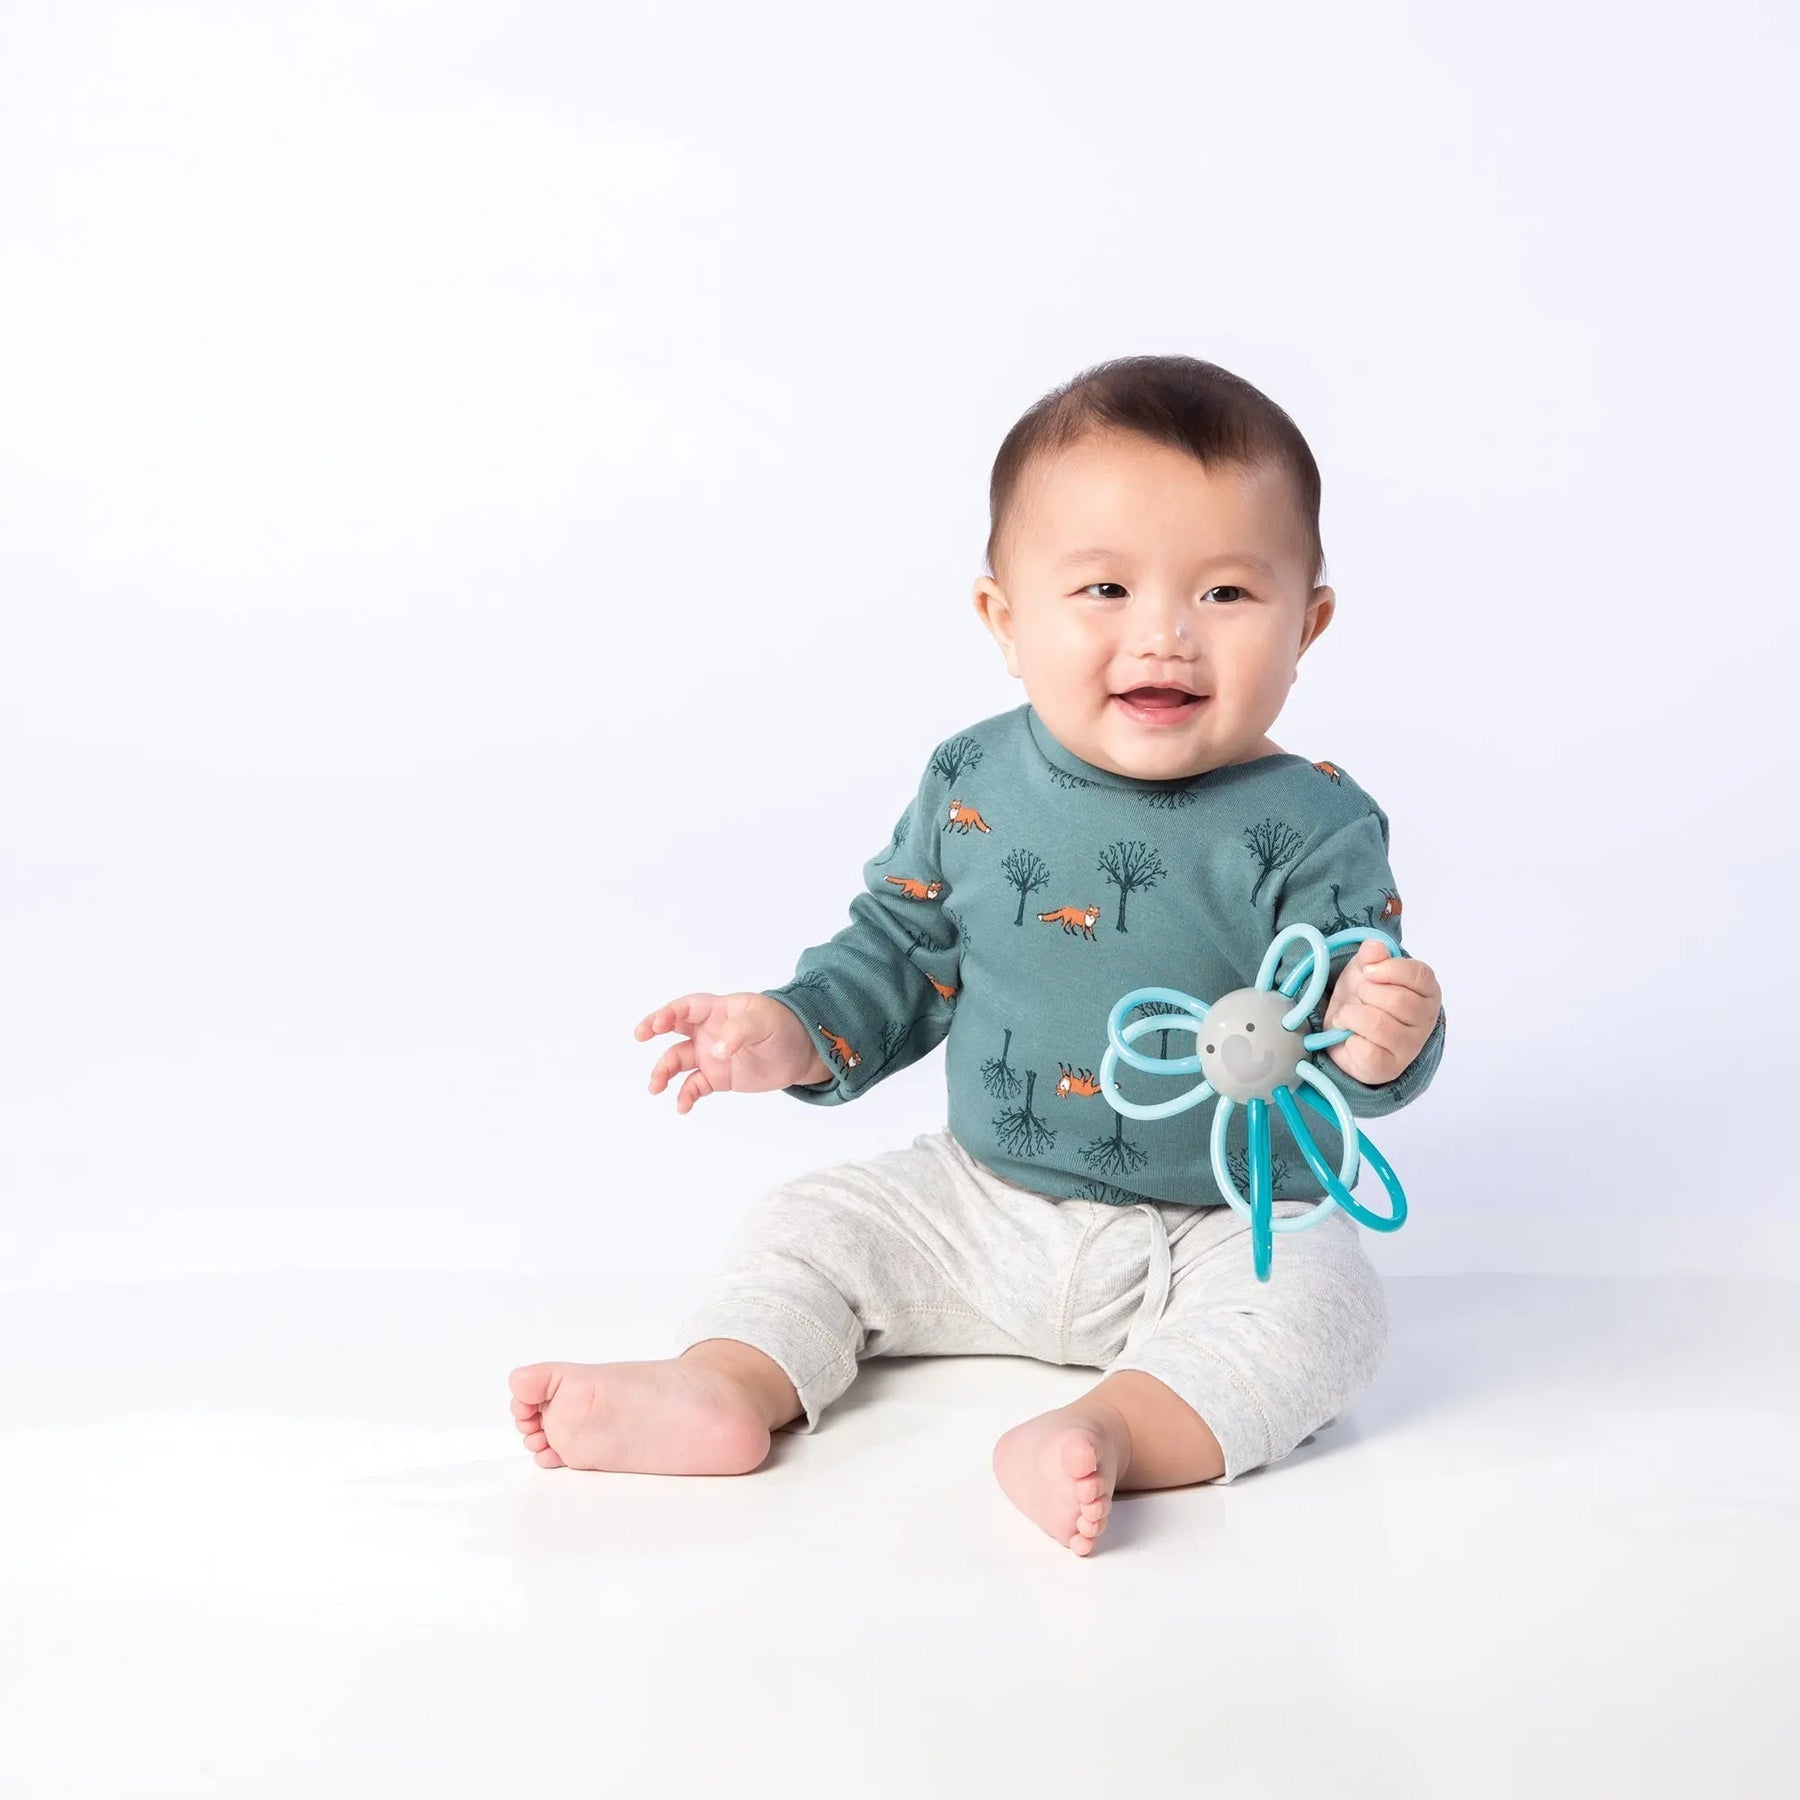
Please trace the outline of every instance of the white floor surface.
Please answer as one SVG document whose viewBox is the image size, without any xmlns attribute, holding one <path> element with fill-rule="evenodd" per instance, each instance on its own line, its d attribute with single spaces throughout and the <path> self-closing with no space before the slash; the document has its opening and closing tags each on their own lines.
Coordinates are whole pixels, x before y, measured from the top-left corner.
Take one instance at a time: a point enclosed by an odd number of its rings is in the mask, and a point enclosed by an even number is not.
<svg viewBox="0 0 1800 1800">
<path fill-rule="evenodd" d="M 659 1356 L 694 1279 L 362 1274 L 263 1274 L 0 1295 L 0 1794 L 11 1800 L 144 1796 L 811 1795 L 1790 1795 L 1800 1791 L 1800 1740 L 1792 1721 L 1800 1579 L 1800 1288 L 1752 1278 L 1393 1277 L 1390 1356 L 1374 1390 L 1291 1457 L 1234 1485 L 1122 1497 L 1094 1557 L 1075 1558 L 1016 1513 L 992 1481 L 988 1453 L 1005 1426 L 1080 1393 L 1097 1373 L 1003 1357 L 872 1361 L 812 1437 L 783 1433 L 764 1468 L 744 1478 L 645 1477 L 537 1468 L 510 1425 L 504 1375 L 526 1360 Z"/>
</svg>

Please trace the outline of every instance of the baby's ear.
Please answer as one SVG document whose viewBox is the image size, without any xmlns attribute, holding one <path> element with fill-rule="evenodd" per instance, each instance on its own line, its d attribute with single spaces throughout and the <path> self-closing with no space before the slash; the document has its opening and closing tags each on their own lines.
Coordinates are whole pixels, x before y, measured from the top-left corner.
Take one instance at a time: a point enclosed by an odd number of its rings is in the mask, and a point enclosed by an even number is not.
<svg viewBox="0 0 1800 1800">
<path fill-rule="evenodd" d="M 973 605 L 984 625 L 999 645 L 1009 673 L 1017 679 L 1020 673 L 1013 641 L 1013 626 L 1010 603 L 1001 588 L 992 578 L 983 576 L 974 583 Z"/>
</svg>

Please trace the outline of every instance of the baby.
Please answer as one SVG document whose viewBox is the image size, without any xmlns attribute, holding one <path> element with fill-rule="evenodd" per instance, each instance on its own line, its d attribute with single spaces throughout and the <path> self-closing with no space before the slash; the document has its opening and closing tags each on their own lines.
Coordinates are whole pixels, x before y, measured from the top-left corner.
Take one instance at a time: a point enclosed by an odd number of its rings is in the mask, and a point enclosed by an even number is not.
<svg viewBox="0 0 1800 1800">
<path fill-rule="evenodd" d="M 903 1148 L 813 1171 L 759 1196 L 664 1361 L 520 1366 L 509 1375 L 515 1423 L 541 1466 L 730 1475 L 757 1469 L 784 1425 L 810 1432 L 869 1355 L 1010 1354 L 1106 1371 L 1081 1398 L 1009 1428 L 994 1446 L 994 1475 L 1020 1511 L 1079 1556 L 1097 1547 L 1115 1492 L 1223 1481 L 1282 1458 L 1342 1412 L 1373 1378 L 1386 1347 L 1386 1302 L 1356 1222 L 1336 1206 L 1312 1229 L 1281 1230 L 1326 1191 L 1283 1130 L 1274 1141 L 1275 1253 L 1269 1281 L 1255 1278 L 1248 1223 L 1223 1197 L 1210 1165 L 1210 1106 L 1142 1120 L 1111 1108 L 1097 1081 L 1112 1005 L 1132 989 L 1169 986 L 1208 1000 L 1253 983 L 1271 938 L 1292 922 L 1402 934 L 1386 814 L 1341 765 L 1288 752 L 1269 737 L 1304 653 L 1334 617 L 1319 535 L 1320 473 L 1289 415 L 1236 375 L 1187 356 L 1133 356 L 1091 368 L 1032 407 L 1005 438 L 992 471 L 987 573 L 974 583 L 974 608 L 1028 699 L 939 743 L 836 937 L 803 953 L 790 983 L 760 992 L 685 994 L 639 1021 L 637 1039 L 676 1034 L 649 1076 L 654 1094 L 682 1075 L 677 1112 L 714 1093 L 783 1090 L 809 1104 L 842 1104 L 947 1040 L 948 1124 Z M 1380 1117 L 1423 1093 L 1443 1052 L 1441 988 L 1427 964 L 1369 941 L 1340 961 L 1310 1028 L 1352 1033 L 1325 1051 L 1353 1115 Z M 1120 1066 L 1125 1099 L 1151 1105 L 1193 1085 Z M 1136 1045 L 1167 1058 L 1211 1047 L 1174 1023 Z M 1243 1036 L 1224 1047 L 1251 1078 L 1268 1056 Z M 1329 1123 L 1308 1121 L 1334 1169 L 1342 1143 Z M 1240 1193 L 1249 1185 L 1241 1147 L 1228 1157 Z"/>
</svg>

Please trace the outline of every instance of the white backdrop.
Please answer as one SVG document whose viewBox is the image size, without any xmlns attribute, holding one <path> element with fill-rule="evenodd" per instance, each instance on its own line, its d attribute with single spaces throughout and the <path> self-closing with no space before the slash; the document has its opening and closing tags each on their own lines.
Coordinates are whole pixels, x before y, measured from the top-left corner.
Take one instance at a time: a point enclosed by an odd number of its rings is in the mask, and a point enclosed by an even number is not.
<svg viewBox="0 0 1800 1800">
<path fill-rule="evenodd" d="M 1277 741 L 1347 766 L 1389 810 L 1411 948 L 1440 970 L 1452 1027 L 1443 1070 L 1424 1101 L 1371 1129 L 1412 1193 L 1412 1221 L 1370 1246 L 1386 1270 L 1773 1269 L 1797 1245 L 1777 1057 L 1795 1010 L 1792 704 L 1796 253 L 1790 218 L 1796 23 L 1776 5 L 1449 7 L 975 6 L 622 8 L 319 2 L 284 19 L 271 7 L 0 5 L 0 1286 L 258 1268 L 698 1268 L 760 1184 L 942 1123 L 942 1051 L 844 1109 L 724 1095 L 678 1117 L 631 1025 L 677 992 L 772 985 L 833 930 L 938 738 L 1023 698 L 971 610 L 992 454 L 1020 411 L 1083 366 L 1130 351 L 1189 352 L 1242 372 L 1295 414 L 1319 458 L 1337 621 L 1306 660 Z"/>
</svg>

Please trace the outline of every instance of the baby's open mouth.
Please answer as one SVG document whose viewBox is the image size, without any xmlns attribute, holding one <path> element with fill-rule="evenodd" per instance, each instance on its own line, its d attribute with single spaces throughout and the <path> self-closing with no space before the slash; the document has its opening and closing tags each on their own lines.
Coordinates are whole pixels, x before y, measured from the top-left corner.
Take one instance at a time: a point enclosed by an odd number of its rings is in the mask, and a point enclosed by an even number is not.
<svg viewBox="0 0 1800 1800">
<path fill-rule="evenodd" d="M 1193 695 L 1177 688 L 1146 686 L 1132 689 L 1115 696 L 1130 709 L 1148 712 L 1178 712 L 1198 706 L 1204 697 Z"/>
</svg>

